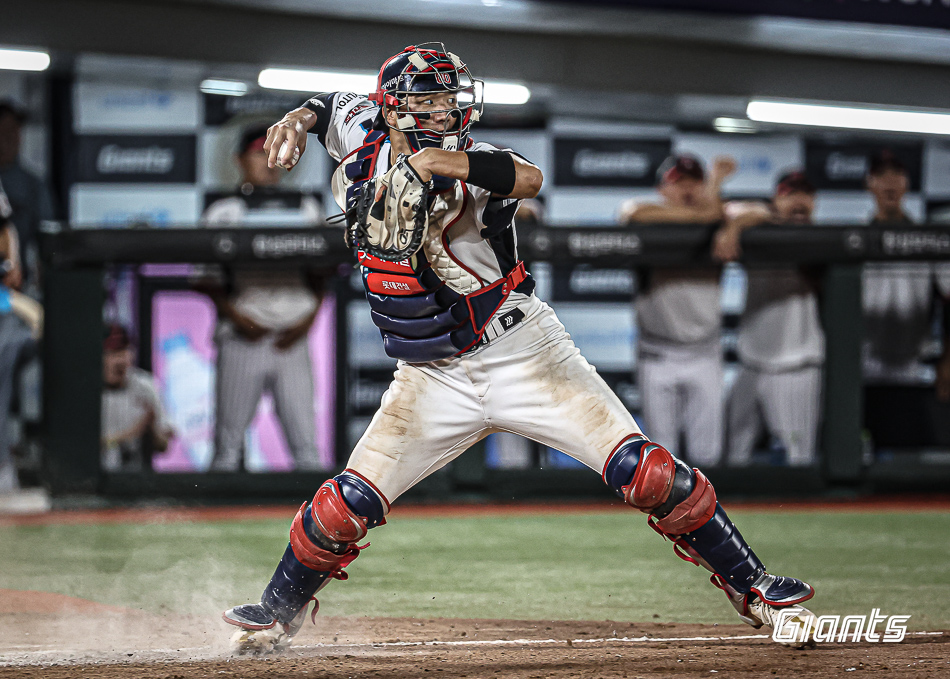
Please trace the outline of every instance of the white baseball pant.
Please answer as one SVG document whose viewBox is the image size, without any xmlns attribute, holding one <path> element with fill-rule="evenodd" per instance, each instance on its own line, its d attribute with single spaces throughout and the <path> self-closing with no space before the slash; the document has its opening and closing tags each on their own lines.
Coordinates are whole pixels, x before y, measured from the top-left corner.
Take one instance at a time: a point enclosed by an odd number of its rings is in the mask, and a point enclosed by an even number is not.
<svg viewBox="0 0 950 679">
<path fill-rule="evenodd" d="M 215 453 L 211 466 L 211 471 L 237 471 L 243 454 L 245 433 L 252 420 L 265 389 L 270 391 L 274 399 L 276 413 L 298 470 L 317 470 L 322 468 L 315 445 L 315 429 L 313 372 L 306 337 L 282 352 L 274 346 L 274 338 L 271 334 L 254 343 L 239 337 L 231 327 L 219 329 L 217 340 L 218 345 L 215 428 Z"/>
<path fill-rule="evenodd" d="M 581 354 L 550 307 L 533 296 L 519 307 L 527 314 L 521 323 L 471 355 L 424 364 L 399 363 L 391 386 L 383 396 L 381 406 L 352 453 L 347 466 L 369 480 L 390 503 L 415 484 L 453 460 L 473 444 L 494 432 L 503 431 L 519 434 L 560 450 L 601 474 L 611 451 L 626 437 L 640 430 L 630 413 Z"/>
<path fill-rule="evenodd" d="M 728 418 L 728 461 L 730 465 L 743 466 L 750 463 L 754 447 L 765 425 L 770 433 L 779 438 L 786 449 L 788 465 L 793 466 L 806 466 L 815 463 L 821 398 L 822 370 L 821 366 L 807 366 L 797 369 L 779 372 L 766 372 L 742 365 L 731 392 L 727 408 Z"/>
<path fill-rule="evenodd" d="M 666 448 L 672 454 L 698 467 L 718 465 L 721 459 L 724 435 L 723 370 L 722 352 L 718 341 L 699 345 L 651 347 L 646 351 L 642 346 L 638 354 L 638 383 L 642 397 L 642 416 L 646 435 Z M 681 433 L 685 440 L 685 451 L 678 451 Z"/>
</svg>

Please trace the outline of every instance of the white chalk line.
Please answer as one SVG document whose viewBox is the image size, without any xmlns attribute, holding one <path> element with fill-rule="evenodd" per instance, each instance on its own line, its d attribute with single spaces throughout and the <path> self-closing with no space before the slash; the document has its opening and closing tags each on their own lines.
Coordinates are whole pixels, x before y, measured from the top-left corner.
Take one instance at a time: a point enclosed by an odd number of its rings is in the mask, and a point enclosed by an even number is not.
<svg viewBox="0 0 950 679">
<path fill-rule="evenodd" d="M 752 635 L 675 637 L 613 637 L 590 639 L 571 639 L 459 640 L 446 641 L 438 640 L 383 642 L 371 642 L 355 644 L 323 643 L 306 645 L 294 644 L 291 649 L 350 649 L 416 647 L 495 646 L 526 646 L 591 644 L 604 643 L 647 643 L 725 641 L 742 641 L 762 639 L 769 639 L 771 635 L 757 634 Z M 0 659 L 0 667 L 12 666 L 42 662 L 41 658 L 46 657 L 48 662 L 79 664 L 83 661 L 98 662 L 107 661 L 140 662 L 142 658 L 134 658 L 138 655 L 146 656 L 146 662 L 157 661 L 172 661 L 176 659 L 211 660 L 224 657 L 209 651 L 207 646 L 190 648 L 134 650 L 121 653 L 113 652 L 97 655 L 94 650 L 48 649 L 29 651 L 18 651 Z M 908 632 L 905 636 L 943 636 L 945 632 Z M 128 653 L 135 654 L 129 658 Z"/>
<path fill-rule="evenodd" d="M 334 643 L 328 644 L 294 645 L 293 648 L 374 648 L 426 646 L 505 646 L 561 645 L 609 643 L 645 643 L 719 641 L 740 641 L 771 638 L 771 635 L 762 634 L 754 635 L 676 637 L 643 636 L 639 637 L 615 637 L 588 639 L 574 639 L 570 640 L 546 639 L 484 640 L 460 640 L 444 641 L 440 640 L 420 641 L 372 642 L 358 644 L 342 644 Z M 904 636 L 942 636 L 944 632 L 909 632 Z"/>
</svg>

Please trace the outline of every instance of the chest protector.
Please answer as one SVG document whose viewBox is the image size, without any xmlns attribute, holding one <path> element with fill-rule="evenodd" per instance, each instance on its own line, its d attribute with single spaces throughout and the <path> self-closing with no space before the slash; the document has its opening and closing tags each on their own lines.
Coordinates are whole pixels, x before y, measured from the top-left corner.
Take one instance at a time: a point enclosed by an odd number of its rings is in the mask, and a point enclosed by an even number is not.
<svg viewBox="0 0 950 679">
<path fill-rule="evenodd" d="M 457 356 L 478 346 L 491 319 L 513 291 L 527 281 L 522 291 L 529 292 L 533 286 L 523 262 L 518 262 L 506 276 L 467 294 L 456 293 L 433 269 L 424 250 L 420 249 L 416 254 L 400 262 L 385 261 L 362 251 L 357 251 L 362 277 L 374 324 L 380 329 L 386 353 L 389 357 L 410 362 L 429 362 Z M 353 208 L 366 181 L 374 175 L 377 159 L 387 137 L 382 131 L 373 131 L 366 138 L 363 146 L 343 159 L 333 176 L 333 196 L 345 211 L 348 220 L 354 218 Z"/>
</svg>

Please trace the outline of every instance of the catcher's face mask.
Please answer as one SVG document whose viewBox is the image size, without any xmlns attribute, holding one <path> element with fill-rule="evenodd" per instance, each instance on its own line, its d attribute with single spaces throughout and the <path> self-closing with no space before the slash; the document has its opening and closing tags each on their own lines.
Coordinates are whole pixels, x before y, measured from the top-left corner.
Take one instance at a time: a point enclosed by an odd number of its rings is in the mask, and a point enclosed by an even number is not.
<svg viewBox="0 0 950 679">
<path fill-rule="evenodd" d="M 370 94 L 369 99 L 396 113 L 396 126 L 390 126 L 403 132 L 413 152 L 429 147 L 453 151 L 465 149 L 471 124 L 479 119 L 483 106 L 483 82 L 472 77 L 468 69 L 457 56 L 446 51 L 442 43 L 428 43 L 418 46 L 410 46 L 387 61 L 380 70 L 376 92 Z M 426 99 L 425 94 L 433 94 L 432 99 Z"/>
</svg>

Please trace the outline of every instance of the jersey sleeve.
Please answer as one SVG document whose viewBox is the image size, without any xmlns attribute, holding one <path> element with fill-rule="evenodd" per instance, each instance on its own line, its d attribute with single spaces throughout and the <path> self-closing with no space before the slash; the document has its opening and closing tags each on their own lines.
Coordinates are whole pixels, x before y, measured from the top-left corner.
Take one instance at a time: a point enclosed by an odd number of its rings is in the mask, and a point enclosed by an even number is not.
<svg viewBox="0 0 950 679">
<path fill-rule="evenodd" d="M 316 95 L 302 105 L 316 114 L 317 122 L 309 132 L 316 135 L 331 157 L 338 162 L 344 157 L 361 146 L 366 136 L 371 131 L 379 109 L 377 105 L 369 101 L 365 96 L 350 92 L 336 92 Z"/>
</svg>

